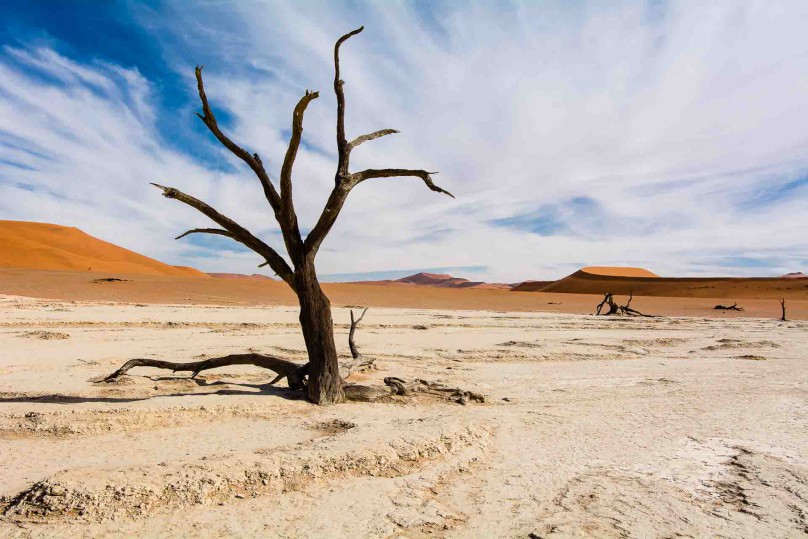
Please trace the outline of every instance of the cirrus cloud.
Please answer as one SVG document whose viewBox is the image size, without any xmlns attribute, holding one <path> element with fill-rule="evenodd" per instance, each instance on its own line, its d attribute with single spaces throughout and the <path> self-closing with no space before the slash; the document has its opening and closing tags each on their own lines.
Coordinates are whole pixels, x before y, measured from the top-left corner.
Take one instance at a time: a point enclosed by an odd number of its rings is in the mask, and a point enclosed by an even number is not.
<svg viewBox="0 0 808 539">
<path fill-rule="evenodd" d="M 164 201 L 146 183 L 152 181 L 174 185 L 204 199 L 280 246 L 276 228 L 255 180 L 194 121 L 193 64 L 204 63 L 209 98 L 232 137 L 260 155 L 271 170 L 278 171 L 289 133 L 292 106 L 306 88 L 322 92 L 307 112 L 304 144 L 295 167 L 296 204 L 304 230 L 315 222 L 333 182 L 335 161 L 332 47 L 335 37 L 363 23 L 367 29 L 342 49 L 349 137 L 391 126 L 403 133 L 365 144 L 356 151 L 353 168 L 398 166 L 440 170 L 439 183 L 459 196 L 457 202 L 428 191 L 416 180 L 377 180 L 357 187 L 319 256 L 320 274 L 357 274 L 415 268 L 469 268 L 469 277 L 505 281 L 557 277 L 583 264 L 646 266 L 660 274 L 775 274 L 804 268 L 808 243 L 800 232 L 808 227 L 808 49 L 808 6 L 803 2 L 689 2 L 479 3 L 475 4 L 386 2 L 369 4 L 244 2 L 225 5 L 166 2 L 155 9 L 132 5 L 117 16 L 146 34 L 162 57 L 144 57 L 142 66 L 107 53 L 70 55 L 55 39 L 43 44 L 22 34 L 2 49 L 0 70 L 0 210 L 5 217 L 60 222 L 169 262 L 208 270 L 254 272 L 257 257 L 221 242 L 173 243 L 175 232 L 205 224 L 204 217 Z M 165 99 L 161 89 L 187 88 Z"/>
</svg>

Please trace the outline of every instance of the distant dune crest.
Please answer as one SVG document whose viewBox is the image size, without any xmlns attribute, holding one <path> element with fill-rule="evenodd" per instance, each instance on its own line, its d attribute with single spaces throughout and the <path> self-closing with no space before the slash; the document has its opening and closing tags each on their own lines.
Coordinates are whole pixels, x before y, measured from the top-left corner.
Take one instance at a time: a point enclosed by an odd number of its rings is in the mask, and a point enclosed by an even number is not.
<svg viewBox="0 0 808 539">
<path fill-rule="evenodd" d="M 246 280 L 250 279 L 269 280 L 274 280 L 266 275 L 260 274 L 253 274 L 225 273 L 208 273 L 208 275 L 214 278 L 225 279 L 242 279 Z"/>
<path fill-rule="evenodd" d="M 9 267 L 35 269 L 127 273 L 173 276 L 185 276 L 208 277 L 204 273 L 192 268 L 169 265 L 91 236 L 76 228 L 44 223 L 0 220 L 0 266 Z"/>
<path fill-rule="evenodd" d="M 510 289 L 512 285 L 503 283 L 488 283 L 480 281 L 470 281 L 464 278 L 455 277 L 448 274 L 439 274 L 422 272 L 393 281 L 393 282 L 425 286 L 431 286 L 443 288 L 478 289 Z"/>
<path fill-rule="evenodd" d="M 428 286 L 435 286 L 445 288 L 509 288 L 511 285 L 495 283 L 487 283 L 480 281 L 469 281 L 468 279 L 456 277 L 446 274 L 438 274 L 422 272 L 406 277 L 397 280 L 397 282 Z"/>
<path fill-rule="evenodd" d="M 618 267 L 596 266 L 583 267 L 580 271 L 595 275 L 607 276 L 630 277 L 660 277 L 660 276 L 646 269 L 637 267 Z"/>
<path fill-rule="evenodd" d="M 808 299 L 808 284 L 802 280 L 805 276 L 799 272 L 780 277 L 751 277 L 743 278 L 721 277 L 704 277 L 682 278 L 660 277 L 647 270 L 640 268 L 616 267 L 585 267 L 564 278 L 554 282 L 528 281 L 515 286 L 512 290 L 516 292 L 533 292 L 601 295 L 609 292 L 619 295 L 696 298 L 767 298 L 772 299 L 787 298 L 795 300 Z"/>
</svg>

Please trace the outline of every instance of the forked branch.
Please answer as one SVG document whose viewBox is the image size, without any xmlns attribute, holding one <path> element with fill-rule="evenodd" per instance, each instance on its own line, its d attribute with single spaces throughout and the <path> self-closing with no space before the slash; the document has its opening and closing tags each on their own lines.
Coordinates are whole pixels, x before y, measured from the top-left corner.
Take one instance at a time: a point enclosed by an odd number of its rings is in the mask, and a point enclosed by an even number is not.
<svg viewBox="0 0 808 539">
<path fill-rule="evenodd" d="M 352 358 L 351 362 L 341 362 L 339 370 L 341 376 L 344 380 L 351 376 L 353 373 L 374 368 L 375 358 L 367 358 L 360 354 L 357 348 L 354 338 L 355 332 L 358 325 L 364 317 L 369 308 L 365 308 L 359 317 L 355 318 L 353 310 L 350 311 L 351 323 L 348 340 Z"/>
<path fill-rule="evenodd" d="M 304 242 L 304 249 L 308 258 L 313 261 L 320 246 L 336 221 L 351 190 L 360 183 L 368 179 L 398 177 L 416 177 L 422 179 L 429 190 L 455 197 L 451 193 L 434 184 L 431 177 L 432 173 L 423 170 L 407 169 L 371 169 L 351 174 L 349 168 L 351 150 L 364 142 L 398 132 L 394 129 L 385 129 L 357 137 L 349 143 L 345 134 L 345 107 L 344 82 L 340 77 L 340 66 L 339 53 L 341 45 L 351 37 L 361 32 L 363 26 L 344 35 L 336 42 L 334 52 L 334 64 L 335 68 L 334 89 L 337 100 L 337 120 L 336 133 L 338 156 L 338 164 L 335 176 L 335 185 L 317 222 Z"/>
<path fill-rule="evenodd" d="M 241 243 L 263 257 L 279 277 L 285 281 L 294 289 L 293 273 L 286 261 L 272 248 L 233 220 L 223 215 L 206 203 L 182 192 L 175 188 L 152 183 L 163 191 L 163 196 L 180 201 L 196 209 L 224 228 L 232 238 Z"/>
</svg>

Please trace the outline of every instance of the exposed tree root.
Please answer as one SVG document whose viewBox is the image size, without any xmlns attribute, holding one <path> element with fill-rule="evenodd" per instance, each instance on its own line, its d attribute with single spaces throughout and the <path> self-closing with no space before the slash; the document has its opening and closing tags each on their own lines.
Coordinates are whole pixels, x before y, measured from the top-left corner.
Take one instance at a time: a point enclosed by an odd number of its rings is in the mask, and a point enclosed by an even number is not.
<svg viewBox="0 0 808 539">
<path fill-rule="evenodd" d="M 746 310 L 742 307 L 738 307 L 737 302 L 730 306 L 718 305 L 717 305 L 713 308 L 716 310 L 737 311 L 744 311 Z"/>
<path fill-rule="evenodd" d="M 410 382 L 394 377 L 385 377 L 384 382 L 387 387 L 376 387 L 353 384 L 345 384 L 343 388 L 347 400 L 371 402 L 395 395 L 406 396 L 423 395 L 451 401 L 464 405 L 473 402 L 483 403 L 486 399 L 481 394 L 447 386 L 441 384 L 420 379 L 416 379 Z"/>
<path fill-rule="evenodd" d="M 344 382 L 348 377 L 357 372 L 374 368 L 375 359 L 366 358 L 360 354 L 354 340 L 356 328 L 367 312 L 367 307 L 356 320 L 351 310 L 351 326 L 349 334 L 349 345 L 352 357 L 352 361 L 341 363 L 339 368 L 346 400 L 353 401 L 372 402 L 396 395 L 403 396 L 424 395 L 451 401 L 464 405 L 470 402 L 484 402 L 484 395 L 419 379 L 410 382 L 394 377 L 384 378 L 385 387 L 366 386 Z M 112 382 L 125 375 L 134 367 L 150 367 L 169 370 L 173 372 L 188 371 L 194 379 L 201 371 L 233 365 L 252 365 L 268 369 L 278 374 L 269 384 L 273 385 L 285 378 L 290 388 L 294 390 L 306 391 L 309 364 L 302 365 L 277 357 L 260 354 L 251 353 L 247 354 L 234 354 L 198 361 L 183 363 L 144 358 L 133 358 L 101 381 Z"/>
</svg>

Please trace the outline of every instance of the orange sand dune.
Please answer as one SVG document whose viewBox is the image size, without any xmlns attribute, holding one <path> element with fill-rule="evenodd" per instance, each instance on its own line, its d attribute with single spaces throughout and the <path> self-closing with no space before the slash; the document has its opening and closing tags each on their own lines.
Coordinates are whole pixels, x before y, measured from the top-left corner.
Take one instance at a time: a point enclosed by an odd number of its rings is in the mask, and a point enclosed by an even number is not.
<svg viewBox="0 0 808 539">
<path fill-rule="evenodd" d="M 38 269 L 128 273 L 173 276 L 209 277 L 205 274 L 190 267 L 171 266 L 91 236 L 76 228 L 44 223 L 0 220 L 0 266 L 7 267 Z"/>
<path fill-rule="evenodd" d="M 580 271 L 595 275 L 608 276 L 633 277 L 658 277 L 660 276 L 643 268 L 633 267 L 616 267 L 594 266 L 589 266 L 581 269 Z"/>
<path fill-rule="evenodd" d="M 571 275 L 545 286 L 540 283 L 524 283 L 514 288 L 518 292 L 536 292 L 586 294 L 603 294 L 607 292 L 623 295 L 627 295 L 633 292 L 634 296 L 658 296 L 688 298 L 717 298 L 740 299 L 744 298 L 773 299 L 783 298 L 797 300 L 808 300 L 808 280 L 800 279 L 766 278 L 727 278 L 721 277 L 699 278 L 675 278 L 624 276 L 596 274 L 582 269 Z"/>
<path fill-rule="evenodd" d="M 540 281 L 530 280 L 514 285 L 510 290 L 519 292 L 523 291 L 532 292 L 542 290 L 546 287 L 556 282 L 557 281 Z"/>
</svg>

